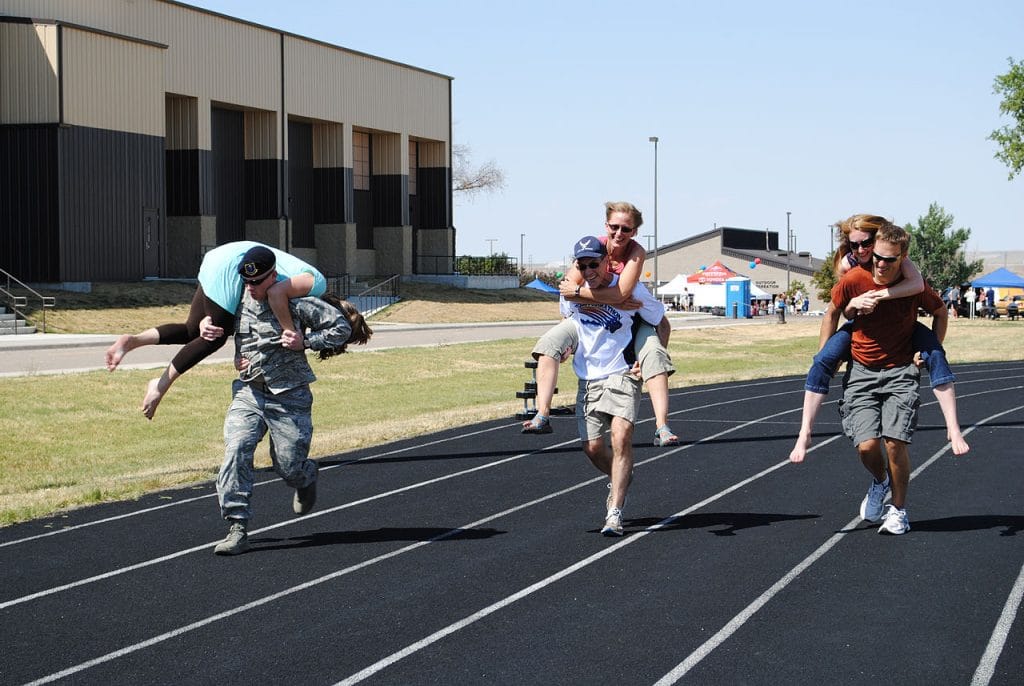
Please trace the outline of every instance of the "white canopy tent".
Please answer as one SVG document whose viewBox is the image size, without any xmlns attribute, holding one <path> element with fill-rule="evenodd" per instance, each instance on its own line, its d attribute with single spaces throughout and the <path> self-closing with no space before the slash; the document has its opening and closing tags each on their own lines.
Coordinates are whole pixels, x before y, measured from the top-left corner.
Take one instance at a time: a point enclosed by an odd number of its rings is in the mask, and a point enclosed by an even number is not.
<svg viewBox="0 0 1024 686">
<path fill-rule="evenodd" d="M 693 284 L 687 284 L 687 279 L 686 275 L 678 274 L 669 281 L 656 289 L 656 295 L 660 297 L 665 296 L 672 296 L 681 295 L 685 292 L 693 292 L 689 287 Z"/>
</svg>

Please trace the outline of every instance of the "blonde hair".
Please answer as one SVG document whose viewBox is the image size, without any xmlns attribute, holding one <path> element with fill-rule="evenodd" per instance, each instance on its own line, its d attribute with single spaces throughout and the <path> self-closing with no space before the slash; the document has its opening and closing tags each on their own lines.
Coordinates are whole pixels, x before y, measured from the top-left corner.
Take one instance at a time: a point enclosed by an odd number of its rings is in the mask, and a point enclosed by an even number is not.
<svg viewBox="0 0 1024 686">
<path fill-rule="evenodd" d="M 833 270 L 838 272 L 842 259 L 851 252 L 849 235 L 853 230 L 869 233 L 873 239 L 877 239 L 877 234 L 884 229 L 891 228 L 902 230 L 897 227 L 889 220 L 878 215 L 862 214 L 856 214 L 834 224 L 839 245 L 833 259 Z"/>
<path fill-rule="evenodd" d="M 632 204 L 628 202 L 621 201 L 617 202 L 605 202 L 606 214 L 606 221 L 611 218 L 611 215 L 616 212 L 630 215 L 634 223 L 634 230 L 638 230 L 643 223 L 642 213 Z"/>
</svg>

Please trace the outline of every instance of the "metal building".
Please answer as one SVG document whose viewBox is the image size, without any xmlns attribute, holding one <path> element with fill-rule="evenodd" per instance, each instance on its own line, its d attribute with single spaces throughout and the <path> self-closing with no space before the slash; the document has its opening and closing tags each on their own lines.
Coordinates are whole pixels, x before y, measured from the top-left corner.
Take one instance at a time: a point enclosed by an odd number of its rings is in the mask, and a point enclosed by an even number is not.
<svg viewBox="0 0 1024 686">
<path fill-rule="evenodd" d="M 450 273 L 454 248 L 451 190 L 451 77 L 338 47 L 169 0 L 0 0 L 0 266 L 26 282 L 137 280 L 146 277 L 194 277 L 205 249 L 236 239 L 257 240 L 290 251 L 331 275 Z"/>
</svg>

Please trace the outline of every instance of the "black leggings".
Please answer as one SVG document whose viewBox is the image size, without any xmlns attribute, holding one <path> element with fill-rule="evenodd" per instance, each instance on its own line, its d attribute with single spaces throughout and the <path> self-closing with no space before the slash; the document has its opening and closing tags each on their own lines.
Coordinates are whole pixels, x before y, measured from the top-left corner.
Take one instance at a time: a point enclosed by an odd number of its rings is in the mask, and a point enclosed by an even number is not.
<svg viewBox="0 0 1024 686">
<path fill-rule="evenodd" d="M 182 374 L 219 349 L 234 334 L 235 314 L 227 311 L 206 296 L 201 285 L 197 289 L 192 301 L 186 323 L 164 324 L 156 327 L 160 345 L 184 344 L 183 348 L 176 354 L 171 363 L 179 374 Z M 200 337 L 199 328 L 200 322 L 206 315 L 210 316 L 214 325 L 223 328 L 225 334 L 213 341 L 208 341 Z"/>
</svg>

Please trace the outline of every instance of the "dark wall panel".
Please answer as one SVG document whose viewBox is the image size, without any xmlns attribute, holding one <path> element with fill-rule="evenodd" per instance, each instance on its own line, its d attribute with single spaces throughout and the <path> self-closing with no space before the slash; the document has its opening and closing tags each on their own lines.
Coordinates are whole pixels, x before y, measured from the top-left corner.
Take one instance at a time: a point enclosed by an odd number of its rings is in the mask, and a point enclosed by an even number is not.
<svg viewBox="0 0 1024 686">
<path fill-rule="evenodd" d="M 288 199 L 287 212 L 291 220 L 292 242 L 297 247 L 315 247 L 313 226 L 315 198 L 313 175 L 312 128 L 310 124 L 290 121 L 288 125 Z"/>
<path fill-rule="evenodd" d="M 362 249 L 371 249 L 374 247 L 373 238 L 373 209 L 371 192 L 367 191 L 354 191 L 355 203 L 355 220 L 357 231 L 357 248 Z"/>
<path fill-rule="evenodd" d="M 450 184 L 450 176 L 448 168 L 419 168 L 417 178 L 418 228 L 429 229 L 443 229 L 451 226 L 451 213 L 449 188 Z"/>
<path fill-rule="evenodd" d="M 135 280 L 143 277 L 144 211 L 148 208 L 163 217 L 165 209 L 165 161 L 164 138 L 81 127 L 63 127 L 58 134 L 61 175 L 61 222 L 63 229 L 61 260 L 62 280 Z"/>
<path fill-rule="evenodd" d="M 373 213 L 373 225 L 382 227 L 408 225 L 409 221 L 407 200 L 408 196 L 408 178 L 404 175 L 375 175 L 370 178 Z"/>
<path fill-rule="evenodd" d="M 353 188 L 352 183 L 352 168 L 318 168 L 313 170 L 314 188 L 314 224 L 325 224 L 352 223 L 355 221 Z"/>
<path fill-rule="evenodd" d="M 25 282 L 52 282 L 60 279 L 58 139 L 57 126 L 0 126 L 0 267 Z"/>
<path fill-rule="evenodd" d="M 242 112 L 213 108 L 211 113 L 212 129 L 211 161 L 212 165 L 213 208 L 216 219 L 217 244 L 245 239 L 245 198 L 244 121 Z"/>
<path fill-rule="evenodd" d="M 280 160 L 274 159 L 244 160 L 244 186 L 245 218 L 254 220 L 275 219 L 281 217 L 279 183 L 281 177 L 282 165 Z"/>
<path fill-rule="evenodd" d="M 200 214 L 200 183 L 199 150 L 166 150 L 167 204 L 167 216 L 196 216 Z"/>
</svg>

